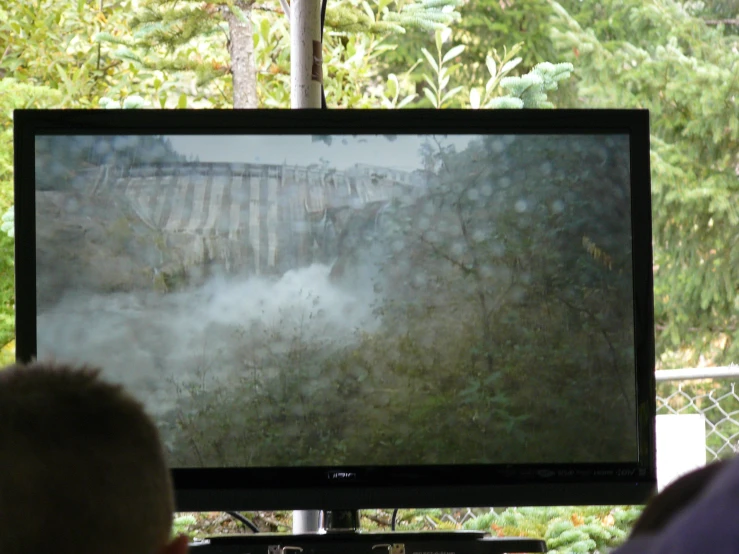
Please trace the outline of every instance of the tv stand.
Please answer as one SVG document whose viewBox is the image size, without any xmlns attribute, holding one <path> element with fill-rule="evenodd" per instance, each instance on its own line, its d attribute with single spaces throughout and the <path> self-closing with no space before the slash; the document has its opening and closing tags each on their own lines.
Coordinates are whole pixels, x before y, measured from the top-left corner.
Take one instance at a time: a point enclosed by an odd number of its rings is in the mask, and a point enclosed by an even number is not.
<svg viewBox="0 0 739 554">
<path fill-rule="evenodd" d="M 545 541 L 538 539 L 493 537 L 483 531 L 371 532 L 360 532 L 359 510 L 322 510 L 318 516 L 318 529 L 314 532 L 305 532 L 297 534 L 275 533 L 264 533 L 210 537 L 201 542 L 191 543 L 190 548 L 192 554 L 494 554 L 547 552 Z"/>
</svg>

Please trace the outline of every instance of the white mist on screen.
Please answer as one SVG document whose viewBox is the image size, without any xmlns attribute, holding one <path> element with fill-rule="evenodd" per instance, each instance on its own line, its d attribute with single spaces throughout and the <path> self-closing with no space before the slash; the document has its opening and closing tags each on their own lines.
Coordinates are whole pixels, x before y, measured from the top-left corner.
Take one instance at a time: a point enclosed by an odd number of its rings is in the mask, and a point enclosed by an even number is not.
<svg viewBox="0 0 739 554">
<path fill-rule="evenodd" d="M 374 296 L 370 291 L 350 290 L 330 282 L 330 266 L 316 264 L 309 267 L 289 271 L 280 278 L 216 278 L 197 289 L 163 294 L 148 292 L 109 293 L 69 292 L 52 309 L 38 315 L 38 358 L 101 367 L 105 378 L 123 384 L 143 402 L 151 413 L 161 415 L 173 409 L 176 401 L 176 385 L 200 379 L 205 368 L 210 379 L 224 380 L 244 370 L 244 354 L 259 356 L 265 348 L 274 353 L 287 350 L 297 337 L 305 343 L 330 341 L 334 345 L 352 343 L 358 331 L 376 329 L 379 323 L 372 313 Z"/>
</svg>

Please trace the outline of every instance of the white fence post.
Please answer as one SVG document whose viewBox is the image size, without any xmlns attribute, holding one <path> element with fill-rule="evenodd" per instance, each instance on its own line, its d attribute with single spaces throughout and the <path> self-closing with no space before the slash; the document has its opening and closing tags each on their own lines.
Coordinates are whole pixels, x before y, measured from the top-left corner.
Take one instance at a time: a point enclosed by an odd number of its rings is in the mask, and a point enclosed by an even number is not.
<svg viewBox="0 0 739 554">
<path fill-rule="evenodd" d="M 688 414 L 680 415 L 656 415 L 656 444 L 657 484 L 660 491 L 677 478 L 695 469 L 702 467 L 706 464 L 706 429 L 705 416 L 701 414 Z"/>
</svg>

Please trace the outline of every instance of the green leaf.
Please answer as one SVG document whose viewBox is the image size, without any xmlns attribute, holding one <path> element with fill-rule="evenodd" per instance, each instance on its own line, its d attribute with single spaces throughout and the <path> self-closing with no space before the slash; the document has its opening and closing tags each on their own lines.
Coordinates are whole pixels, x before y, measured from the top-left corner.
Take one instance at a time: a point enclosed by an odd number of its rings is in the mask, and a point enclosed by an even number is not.
<svg viewBox="0 0 739 554">
<path fill-rule="evenodd" d="M 472 109 L 479 109 L 481 100 L 480 93 L 478 88 L 472 88 L 470 91 L 470 104 Z"/>
<path fill-rule="evenodd" d="M 487 82 L 485 86 L 485 89 L 488 94 L 494 89 L 498 82 L 498 77 L 491 77 Z"/>
<path fill-rule="evenodd" d="M 398 95 L 399 97 L 400 87 L 398 79 L 396 75 L 391 72 L 388 76 L 387 86 L 386 84 L 387 93 L 393 98 L 393 102 L 397 101 Z"/>
<path fill-rule="evenodd" d="M 182 93 L 179 97 L 177 107 L 180 109 L 186 109 L 187 107 L 187 98 L 186 94 Z"/>
<path fill-rule="evenodd" d="M 517 66 L 522 62 L 522 57 L 518 57 L 514 59 L 509 61 L 510 62 L 505 63 L 501 69 L 501 74 L 507 73 L 513 69 Z"/>
<path fill-rule="evenodd" d="M 443 105 L 446 101 L 450 99 L 460 92 L 464 87 L 463 86 L 459 86 L 452 89 L 445 94 L 442 98 L 440 104 Z"/>
<path fill-rule="evenodd" d="M 438 91 L 436 84 L 430 77 L 424 74 L 423 78 L 425 82 L 429 85 L 430 90 L 434 91 L 435 95 Z"/>
<path fill-rule="evenodd" d="M 374 12 L 369 4 L 366 0 L 363 0 L 361 4 L 361 5 L 365 12 L 372 21 L 375 21 L 376 17 L 376 16 Z"/>
<path fill-rule="evenodd" d="M 487 56 L 486 61 L 486 65 L 491 77 L 495 77 L 496 75 L 497 68 L 495 60 L 492 56 Z"/>
<path fill-rule="evenodd" d="M 446 63 L 446 62 L 455 58 L 461 54 L 465 50 L 465 45 L 457 45 L 448 51 L 444 56 L 441 63 Z"/>
<path fill-rule="evenodd" d="M 65 86 L 65 88 L 68 94 L 73 94 L 75 88 L 72 82 L 64 70 L 60 65 L 56 65 L 57 72 L 58 72 Z"/>
<path fill-rule="evenodd" d="M 269 42 L 270 31 L 271 27 L 269 20 L 265 18 L 260 22 L 259 29 L 259 33 L 265 42 Z"/>
<path fill-rule="evenodd" d="M 379 0 L 378 5 L 378 11 L 381 12 L 385 10 L 393 0 Z"/>
<path fill-rule="evenodd" d="M 428 88 L 424 88 L 423 91 L 426 96 L 431 102 L 433 107 L 437 108 L 440 106 L 436 103 L 438 102 L 437 96 Z"/>
<path fill-rule="evenodd" d="M 417 97 L 417 93 L 412 93 L 406 97 L 401 101 L 398 103 L 397 108 L 402 108 L 409 104 Z"/>
<path fill-rule="evenodd" d="M 439 67 L 436 61 L 430 53 L 426 48 L 422 48 L 421 50 L 426 59 L 436 73 L 438 73 L 439 69 Z"/>
</svg>

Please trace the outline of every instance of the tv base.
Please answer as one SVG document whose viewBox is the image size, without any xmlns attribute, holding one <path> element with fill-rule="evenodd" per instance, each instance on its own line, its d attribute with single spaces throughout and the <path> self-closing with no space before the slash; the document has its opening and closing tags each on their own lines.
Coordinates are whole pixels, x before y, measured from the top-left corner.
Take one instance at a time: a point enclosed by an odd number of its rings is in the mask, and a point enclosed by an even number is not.
<svg viewBox="0 0 739 554">
<path fill-rule="evenodd" d="M 190 544 L 191 554 L 481 554 L 536 553 L 548 551 L 544 540 L 523 538 L 492 537 L 481 531 L 442 532 L 438 531 L 410 532 L 403 531 L 374 533 L 346 532 L 295 534 L 273 533 L 212 537 Z"/>
</svg>

